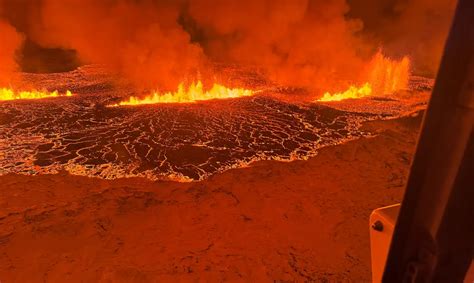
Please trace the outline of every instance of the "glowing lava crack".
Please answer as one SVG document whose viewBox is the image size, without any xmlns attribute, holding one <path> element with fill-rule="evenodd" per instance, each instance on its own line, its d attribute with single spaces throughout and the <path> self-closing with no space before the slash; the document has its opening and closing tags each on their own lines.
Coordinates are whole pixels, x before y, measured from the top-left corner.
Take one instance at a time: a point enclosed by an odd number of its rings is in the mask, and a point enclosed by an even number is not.
<svg viewBox="0 0 474 283">
<path fill-rule="evenodd" d="M 192 83 L 186 90 L 184 84 L 180 84 L 177 91 L 164 93 L 155 92 L 151 95 L 141 98 L 132 96 L 126 101 L 118 102 L 120 103 L 109 106 L 118 106 L 143 105 L 165 103 L 192 103 L 198 101 L 218 99 L 224 99 L 244 97 L 255 95 L 254 91 L 241 88 L 228 88 L 222 85 L 215 83 L 210 90 L 204 90 L 202 82 Z"/>
</svg>

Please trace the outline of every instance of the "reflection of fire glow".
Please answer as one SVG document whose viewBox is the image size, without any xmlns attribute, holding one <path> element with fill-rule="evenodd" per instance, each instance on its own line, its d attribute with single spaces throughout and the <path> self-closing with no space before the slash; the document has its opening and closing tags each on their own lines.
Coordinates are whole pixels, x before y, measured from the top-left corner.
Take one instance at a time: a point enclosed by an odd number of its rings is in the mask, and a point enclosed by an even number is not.
<svg viewBox="0 0 474 283">
<path fill-rule="evenodd" d="M 372 94 L 372 88 L 370 84 L 366 83 L 365 85 L 359 88 L 352 86 L 347 90 L 343 92 L 332 94 L 328 92 L 325 93 L 322 98 L 321 97 L 318 101 L 324 102 L 333 101 L 340 101 L 346 99 L 355 99 L 364 97 L 369 96 Z"/>
<path fill-rule="evenodd" d="M 143 105 L 147 104 L 170 103 L 190 103 L 198 101 L 218 99 L 223 99 L 253 96 L 254 91 L 241 88 L 233 88 L 231 89 L 215 83 L 210 90 L 205 91 L 202 82 L 197 83 L 192 83 L 186 90 L 184 84 L 180 84 L 176 92 L 168 92 L 163 94 L 161 93 L 155 92 L 151 95 L 141 98 L 131 96 L 128 101 L 127 100 L 111 106 Z"/>
<path fill-rule="evenodd" d="M 57 97 L 69 97 L 73 94 L 69 91 L 63 94 L 56 91 L 51 92 L 43 90 L 44 91 L 39 91 L 35 90 L 31 91 L 17 91 L 7 88 L 0 88 L 0 101 L 16 100 L 23 99 L 37 99 Z"/>
<path fill-rule="evenodd" d="M 356 99 L 378 94 L 379 96 L 396 93 L 398 91 L 403 90 L 408 88 L 410 73 L 410 61 L 408 57 L 405 57 L 398 61 L 386 57 L 379 51 L 374 57 L 369 66 L 368 82 L 361 87 L 351 86 L 346 91 L 333 94 L 326 92 L 318 101 L 324 102 L 333 101 L 340 101 L 346 99 Z"/>
</svg>

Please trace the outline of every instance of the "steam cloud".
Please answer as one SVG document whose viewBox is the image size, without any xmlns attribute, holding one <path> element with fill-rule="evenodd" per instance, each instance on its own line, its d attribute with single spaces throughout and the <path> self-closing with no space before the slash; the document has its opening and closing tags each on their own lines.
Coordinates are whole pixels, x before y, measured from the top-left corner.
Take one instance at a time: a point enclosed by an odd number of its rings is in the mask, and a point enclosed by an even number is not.
<svg viewBox="0 0 474 283">
<path fill-rule="evenodd" d="M 26 19 L 11 18 L 2 8 L 3 4 L 15 0 L 0 0 L 0 62 L 1 66 L 0 75 L 4 80 L 16 67 L 15 52 L 21 46 L 22 36 L 11 26 L 20 27 L 29 39 L 45 47 L 75 49 L 83 63 L 98 63 L 105 64 L 138 86 L 149 88 L 175 88 L 180 82 L 195 79 L 200 76 L 208 76 L 207 62 L 220 61 L 258 67 L 265 71 L 272 80 L 285 85 L 303 86 L 328 90 L 349 82 L 361 82 L 371 75 L 366 66 L 379 47 L 396 56 L 409 55 L 415 60 L 415 66 L 423 72 L 432 74 L 436 69 L 456 0 L 379 1 L 375 0 L 148 0 L 54 0 L 30 1 Z"/>
</svg>

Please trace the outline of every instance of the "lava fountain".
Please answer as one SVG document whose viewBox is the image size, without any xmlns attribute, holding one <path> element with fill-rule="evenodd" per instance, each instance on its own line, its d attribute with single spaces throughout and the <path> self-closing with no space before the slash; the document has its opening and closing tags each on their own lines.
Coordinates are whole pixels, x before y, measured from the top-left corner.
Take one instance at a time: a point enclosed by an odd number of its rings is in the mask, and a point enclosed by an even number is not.
<svg viewBox="0 0 474 283">
<path fill-rule="evenodd" d="M 220 99 L 224 99 L 246 97 L 254 95 L 254 91 L 242 88 L 228 88 L 220 84 L 214 83 L 211 89 L 205 91 L 201 80 L 196 83 L 192 83 L 188 88 L 182 82 L 178 87 L 178 91 L 162 93 L 156 91 L 152 94 L 143 98 L 132 96 L 127 100 L 110 106 L 130 106 L 165 103 L 193 103 L 198 101 Z"/>
<path fill-rule="evenodd" d="M 70 91 L 66 91 L 66 93 L 61 93 L 57 91 L 52 91 L 52 92 L 44 90 L 40 91 L 36 90 L 28 91 L 16 91 L 12 89 L 8 88 L 0 88 L 0 101 L 20 100 L 39 99 L 58 97 L 69 97 L 73 95 Z"/>
<path fill-rule="evenodd" d="M 320 98 L 316 101 L 322 102 L 339 101 L 347 99 L 356 99 L 371 96 L 381 96 L 390 95 L 402 90 L 407 90 L 410 76 L 410 60 L 408 57 L 404 57 L 400 60 L 393 60 L 384 56 L 381 52 L 378 52 L 369 64 L 368 81 L 360 87 L 352 85 L 346 90 L 332 94 L 328 91 Z"/>
<path fill-rule="evenodd" d="M 346 99 L 355 99 L 364 97 L 369 96 L 372 94 L 372 87 L 370 83 L 366 83 L 361 87 L 359 88 L 355 86 L 350 86 L 346 91 L 338 93 L 332 94 L 328 92 L 327 92 L 317 101 L 323 102 L 336 101 L 340 101 Z"/>
</svg>

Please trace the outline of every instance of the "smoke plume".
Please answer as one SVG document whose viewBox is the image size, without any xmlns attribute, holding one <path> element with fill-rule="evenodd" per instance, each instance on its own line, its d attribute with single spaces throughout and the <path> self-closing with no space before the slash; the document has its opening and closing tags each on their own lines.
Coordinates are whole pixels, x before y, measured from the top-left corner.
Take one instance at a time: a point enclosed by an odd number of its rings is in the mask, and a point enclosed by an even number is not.
<svg viewBox="0 0 474 283">
<path fill-rule="evenodd" d="M 324 90 L 340 90 L 350 84 L 362 83 L 373 77 L 372 63 L 380 48 L 391 57 L 400 59 L 407 55 L 413 60 L 415 69 L 421 73 L 433 75 L 436 70 L 456 0 L 392 0 L 388 1 L 368 0 L 130 0 L 23 0 L 29 5 L 15 5 L 16 0 L 0 0 L 9 3 L 9 9 L 23 9 L 0 21 L 1 40 L 0 53 L 1 66 L 9 71 L 1 71 L 2 77 L 16 68 L 15 52 L 21 45 L 21 38 L 15 28 L 26 34 L 28 41 L 46 48 L 58 48 L 76 51 L 78 57 L 84 63 L 102 63 L 140 87 L 174 89 L 180 83 L 211 76 L 209 62 L 223 62 L 258 68 L 267 74 L 269 78 L 280 84 L 290 86 L 300 86 Z"/>
<path fill-rule="evenodd" d="M 102 1 L 90 0 L 44 0 L 41 7 L 41 24 L 32 26 L 30 33 L 33 39 L 44 46 L 75 49 L 84 63 L 102 63 L 122 74 L 131 81 L 145 87 L 155 87 L 160 86 L 174 88 L 189 75 L 197 72 L 204 61 L 204 57 L 200 46 L 190 42 L 190 37 L 178 23 L 179 5 L 176 1 L 159 1 L 145 0 L 141 1 L 111 0 Z"/>
<path fill-rule="evenodd" d="M 3 18 L 3 4 L 0 0 L 0 87 L 3 86 L 9 85 L 16 71 L 18 71 L 18 66 L 16 58 L 17 52 L 21 46 L 23 40 L 23 36 L 11 25 Z"/>
<path fill-rule="evenodd" d="M 231 0 L 227 1 L 211 0 L 192 0 L 189 4 L 189 13 L 204 34 L 202 45 L 208 55 L 214 60 L 254 65 L 264 69 L 268 74 L 270 78 L 285 85 L 302 86 L 317 88 L 333 86 L 347 80 L 357 78 L 357 73 L 366 58 L 366 46 L 355 34 L 363 28 L 363 23 L 356 19 L 348 20 L 343 16 L 349 11 L 349 7 L 344 0 L 328 1 L 293 0 L 262 0 L 258 1 L 246 0 Z"/>
</svg>

